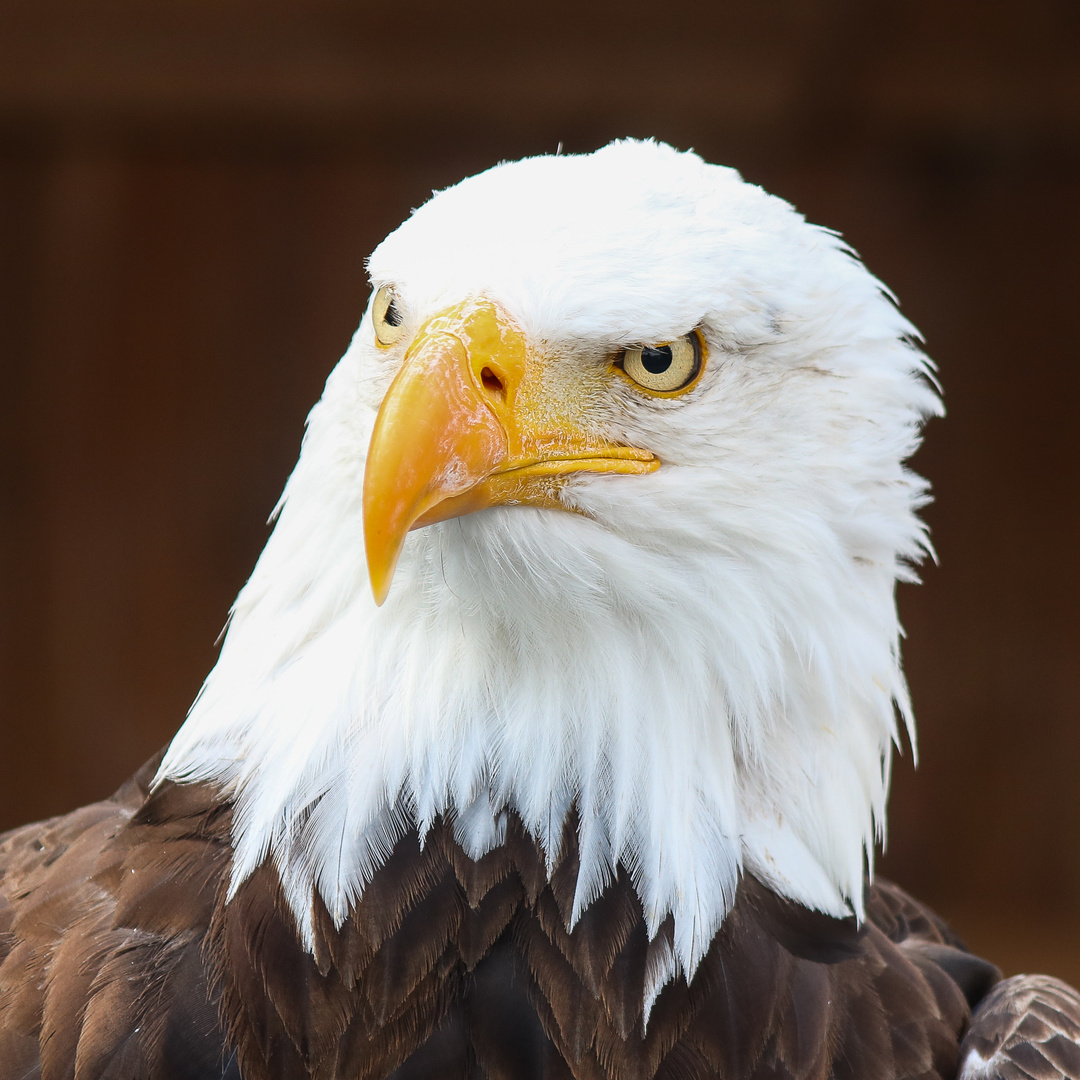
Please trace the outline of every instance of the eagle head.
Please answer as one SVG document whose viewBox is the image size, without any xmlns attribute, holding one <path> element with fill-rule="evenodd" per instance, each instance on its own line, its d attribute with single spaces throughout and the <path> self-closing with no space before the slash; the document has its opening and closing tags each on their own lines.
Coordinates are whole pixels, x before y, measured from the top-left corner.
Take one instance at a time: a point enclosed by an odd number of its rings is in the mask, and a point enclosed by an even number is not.
<svg viewBox="0 0 1080 1080">
<path fill-rule="evenodd" d="M 341 922 L 403 829 L 450 820 L 465 851 L 477 858 L 501 841 L 508 811 L 517 814 L 553 863 L 572 814 L 580 853 L 574 920 L 622 866 L 631 876 L 651 933 L 674 916 L 674 966 L 691 972 L 729 909 L 740 873 L 752 873 L 794 901 L 837 916 L 861 911 L 864 882 L 883 823 L 892 745 L 911 716 L 900 666 L 894 588 L 927 547 L 917 512 L 926 486 L 902 464 L 917 446 L 920 423 L 940 408 L 913 328 L 844 242 L 733 172 L 656 142 L 623 141 L 586 156 L 546 156 L 500 165 L 433 196 L 371 254 L 372 302 L 308 423 L 300 460 L 282 496 L 273 534 L 234 608 L 219 659 L 162 765 L 162 777 L 219 782 L 236 798 L 234 888 L 266 858 L 274 859 L 301 927 L 310 926 L 313 890 Z"/>
</svg>

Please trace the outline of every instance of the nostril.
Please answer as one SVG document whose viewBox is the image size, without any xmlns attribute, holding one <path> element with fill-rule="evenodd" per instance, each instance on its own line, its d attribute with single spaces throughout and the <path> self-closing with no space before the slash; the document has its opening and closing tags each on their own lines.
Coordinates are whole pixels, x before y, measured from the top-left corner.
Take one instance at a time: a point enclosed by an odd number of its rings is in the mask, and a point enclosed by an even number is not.
<svg viewBox="0 0 1080 1080">
<path fill-rule="evenodd" d="M 481 380 L 483 385 L 488 392 L 496 395 L 501 399 L 505 397 L 505 389 L 503 381 L 488 367 L 484 367 L 481 372 Z"/>
</svg>

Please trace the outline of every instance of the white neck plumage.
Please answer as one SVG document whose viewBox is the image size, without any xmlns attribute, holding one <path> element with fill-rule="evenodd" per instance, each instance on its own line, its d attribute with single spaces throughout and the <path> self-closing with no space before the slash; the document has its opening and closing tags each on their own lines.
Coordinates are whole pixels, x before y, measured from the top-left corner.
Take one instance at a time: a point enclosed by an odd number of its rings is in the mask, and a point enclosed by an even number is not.
<svg viewBox="0 0 1080 1080">
<path fill-rule="evenodd" d="M 915 555 L 922 533 L 911 511 L 919 483 L 897 469 L 856 528 L 848 504 L 834 509 L 844 528 L 831 526 L 828 490 L 814 510 L 740 497 L 738 474 L 711 475 L 706 493 L 694 469 L 663 469 L 647 477 L 589 477 L 567 491 L 589 514 L 502 507 L 412 532 L 386 605 L 375 608 L 366 577 L 359 509 L 367 434 L 374 414 L 348 354 L 312 415 L 301 460 L 284 494 L 280 518 L 255 571 L 237 601 L 220 658 L 165 759 L 160 777 L 221 783 L 236 801 L 234 888 L 268 856 L 276 862 L 303 935 L 310 935 L 313 888 L 340 924 L 401 831 L 448 816 L 465 851 L 476 858 L 499 842 L 503 809 L 514 809 L 552 859 L 572 804 L 580 816 L 580 868 L 575 919 L 623 864 L 635 884 L 651 934 L 674 915 L 673 969 L 692 973 L 728 910 L 741 872 L 750 871 L 787 897 L 835 916 L 861 912 L 864 877 L 884 815 L 896 704 L 907 718 L 893 593 L 899 555 Z"/>
</svg>

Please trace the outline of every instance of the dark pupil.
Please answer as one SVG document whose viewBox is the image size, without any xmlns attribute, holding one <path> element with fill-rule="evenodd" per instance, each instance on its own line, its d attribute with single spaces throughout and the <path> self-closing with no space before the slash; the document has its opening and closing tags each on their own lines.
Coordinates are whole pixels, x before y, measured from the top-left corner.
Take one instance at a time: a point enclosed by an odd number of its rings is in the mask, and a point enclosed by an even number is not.
<svg viewBox="0 0 1080 1080">
<path fill-rule="evenodd" d="M 672 362 L 672 353 L 670 345 L 660 347 L 648 347 L 643 349 L 641 355 L 642 366 L 651 374 L 661 374 L 669 368 Z"/>
<path fill-rule="evenodd" d="M 384 316 L 386 323 L 394 327 L 400 326 L 401 321 L 401 317 L 393 301 L 390 301 Z"/>
</svg>

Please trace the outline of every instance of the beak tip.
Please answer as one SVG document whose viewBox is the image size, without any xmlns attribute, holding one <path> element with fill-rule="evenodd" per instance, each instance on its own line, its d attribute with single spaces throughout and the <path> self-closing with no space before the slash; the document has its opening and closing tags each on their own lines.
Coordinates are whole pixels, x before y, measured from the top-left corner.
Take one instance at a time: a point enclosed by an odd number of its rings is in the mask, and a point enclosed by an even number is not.
<svg viewBox="0 0 1080 1080">
<path fill-rule="evenodd" d="M 383 558 L 372 559 L 369 551 L 368 566 L 369 580 L 374 600 L 377 607 L 381 607 L 387 598 L 392 582 L 397 560 L 396 551 L 391 559 Z"/>
<path fill-rule="evenodd" d="M 364 544 L 369 581 L 376 607 L 382 607 L 390 590 L 407 529 L 401 529 L 401 521 L 391 522 L 389 527 L 382 519 L 386 516 L 379 502 L 370 498 L 368 486 L 365 481 L 364 504 Z"/>
</svg>

